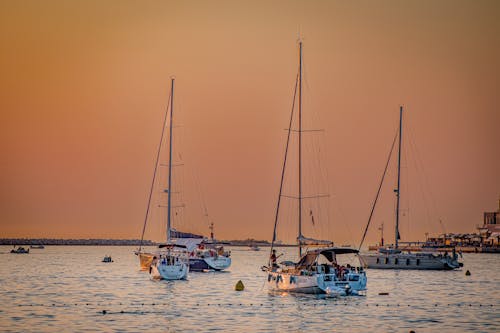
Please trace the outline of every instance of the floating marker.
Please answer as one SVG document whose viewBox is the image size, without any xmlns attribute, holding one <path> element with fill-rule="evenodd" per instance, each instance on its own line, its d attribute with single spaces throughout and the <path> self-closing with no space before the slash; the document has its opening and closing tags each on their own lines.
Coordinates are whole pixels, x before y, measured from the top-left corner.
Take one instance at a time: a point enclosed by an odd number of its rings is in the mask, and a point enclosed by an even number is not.
<svg viewBox="0 0 500 333">
<path fill-rule="evenodd" d="M 240 280 L 239 280 L 236 285 L 235 288 L 236 291 L 243 291 L 244 289 L 244 285 L 242 281 Z"/>
</svg>

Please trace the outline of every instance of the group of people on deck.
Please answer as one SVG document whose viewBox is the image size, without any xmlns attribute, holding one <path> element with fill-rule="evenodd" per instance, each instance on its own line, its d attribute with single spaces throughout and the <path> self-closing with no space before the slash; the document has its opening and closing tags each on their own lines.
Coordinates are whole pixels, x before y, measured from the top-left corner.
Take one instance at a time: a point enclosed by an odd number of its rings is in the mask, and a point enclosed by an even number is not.
<svg viewBox="0 0 500 333">
<path fill-rule="evenodd" d="M 351 267 L 349 264 L 346 266 L 336 264 L 338 263 L 333 262 L 332 264 L 334 269 L 334 272 L 336 276 L 339 280 L 344 280 L 344 278 L 345 274 L 349 273 Z M 280 254 L 278 255 L 276 254 L 276 250 L 273 249 L 270 258 L 271 267 L 273 271 L 277 269 L 279 266 L 276 260 L 284 254 Z M 330 273 L 329 270 L 325 269 L 325 273 Z M 325 265 L 329 267 L 331 266 Z"/>
</svg>

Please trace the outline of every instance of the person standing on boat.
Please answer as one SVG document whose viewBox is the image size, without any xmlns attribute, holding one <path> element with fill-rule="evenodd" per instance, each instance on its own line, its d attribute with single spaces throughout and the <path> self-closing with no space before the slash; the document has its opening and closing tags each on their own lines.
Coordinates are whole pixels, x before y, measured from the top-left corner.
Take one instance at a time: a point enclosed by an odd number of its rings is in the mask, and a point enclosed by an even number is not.
<svg viewBox="0 0 500 333">
<path fill-rule="evenodd" d="M 277 259 L 281 256 L 284 254 L 281 254 L 277 256 L 276 254 L 276 250 L 273 249 L 270 258 L 272 268 L 278 268 Z"/>
</svg>

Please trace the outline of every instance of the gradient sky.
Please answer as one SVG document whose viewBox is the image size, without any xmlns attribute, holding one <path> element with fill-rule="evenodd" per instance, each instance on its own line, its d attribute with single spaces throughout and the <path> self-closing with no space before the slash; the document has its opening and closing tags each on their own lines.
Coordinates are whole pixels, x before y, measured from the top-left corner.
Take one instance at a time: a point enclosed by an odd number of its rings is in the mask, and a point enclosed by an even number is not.
<svg viewBox="0 0 500 333">
<path fill-rule="evenodd" d="M 406 166 L 409 197 L 403 200 L 406 212 L 402 222 L 403 239 L 424 240 L 424 233 L 470 232 L 482 221 L 482 212 L 497 210 L 500 193 L 500 3 L 495 1 L 0 1 L 0 237 L 111 238 L 139 238 L 172 74 L 176 76 L 176 107 L 182 115 L 184 161 L 195 170 L 218 238 L 271 238 L 285 139 L 297 65 L 297 38 L 299 31 L 304 40 L 304 112 L 314 111 L 324 128 L 325 165 L 328 175 L 330 221 L 326 236 L 338 243 L 359 243 L 397 124 L 399 104 L 406 106 L 405 122 L 411 130 L 425 174 L 421 182 L 410 174 L 410 159 Z M 388 239 L 392 239 L 394 197 L 389 194 L 382 200 L 367 241 L 378 241 L 377 225 L 384 221 Z M 185 196 L 192 231 L 209 233 L 195 194 L 186 181 Z M 152 227 L 145 238 L 162 240 L 161 227 Z M 422 181 L 428 189 L 419 189 Z"/>
</svg>

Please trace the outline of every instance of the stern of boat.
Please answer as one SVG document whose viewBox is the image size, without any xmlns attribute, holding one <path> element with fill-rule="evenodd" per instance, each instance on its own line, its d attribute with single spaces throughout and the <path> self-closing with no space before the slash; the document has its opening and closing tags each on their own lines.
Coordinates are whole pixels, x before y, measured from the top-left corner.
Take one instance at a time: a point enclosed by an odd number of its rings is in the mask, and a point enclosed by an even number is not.
<svg viewBox="0 0 500 333">
<path fill-rule="evenodd" d="M 160 263 L 153 267 L 154 267 L 153 271 L 156 269 L 161 279 L 166 280 L 176 280 L 187 279 L 187 275 L 189 270 L 189 265 L 183 262 L 181 262 L 173 265 L 169 265 L 165 263 Z"/>
<path fill-rule="evenodd" d="M 226 269 L 231 266 L 231 259 L 230 257 L 222 256 L 218 256 L 216 257 L 212 257 L 204 258 L 204 260 L 211 269 L 218 270 L 218 271 Z"/>
</svg>

